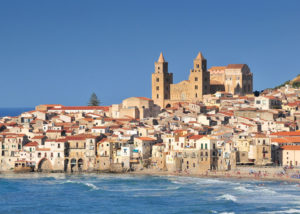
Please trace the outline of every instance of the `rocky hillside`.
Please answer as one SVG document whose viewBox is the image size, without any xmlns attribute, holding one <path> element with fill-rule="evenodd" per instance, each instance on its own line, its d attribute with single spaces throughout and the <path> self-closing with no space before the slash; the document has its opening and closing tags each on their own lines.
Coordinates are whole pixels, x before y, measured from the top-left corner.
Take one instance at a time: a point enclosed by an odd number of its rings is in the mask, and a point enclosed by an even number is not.
<svg viewBox="0 0 300 214">
<path fill-rule="evenodd" d="M 287 84 L 288 84 L 295 88 L 300 88 L 300 73 L 298 76 L 291 80 L 289 80 L 280 85 L 276 87 L 275 86 L 275 90 L 277 88 L 279 88 Z"/>
</svg>

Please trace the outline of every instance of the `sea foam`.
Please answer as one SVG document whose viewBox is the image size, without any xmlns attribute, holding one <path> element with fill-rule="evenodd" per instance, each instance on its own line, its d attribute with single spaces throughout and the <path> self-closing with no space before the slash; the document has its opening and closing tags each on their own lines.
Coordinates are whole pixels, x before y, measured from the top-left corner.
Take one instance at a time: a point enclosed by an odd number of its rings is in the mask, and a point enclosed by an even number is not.
<svg viewBox="0 0 300 214">
<path fill-rule="evenodd" d="M 238 199 L 234 196 L 229 194 L 224 194 L 215 198 L 218 200 L 226 200 L 236 202 L 237 200 Z"/>
</svg>

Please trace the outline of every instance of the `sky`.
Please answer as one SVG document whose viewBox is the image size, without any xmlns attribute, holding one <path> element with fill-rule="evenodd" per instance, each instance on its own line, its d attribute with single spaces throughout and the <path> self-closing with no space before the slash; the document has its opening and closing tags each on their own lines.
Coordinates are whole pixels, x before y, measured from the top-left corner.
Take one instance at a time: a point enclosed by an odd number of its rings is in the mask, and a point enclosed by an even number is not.
<svg viewBox="0 0 300 214">
<path fill-rule="evenodd" d="M 154 63 L 162 51 L 169 64 L 169 70 L 174 76 L 174 83 L 187 79 L 197 53 L 201 51 L 207 60 L 208 67 L 239 63 L 247 63 L 254 76 L 254 90 L 262 90 L 269 87 L 273 87 L 300 74 L 300 1 L 296 0 L 272 0 L 230 1 L 217 0 L 197 1 L 153 0 L 149 1 L 131 0 L 126 1 L 72 0 L 0 0 L 0 107 L 32 107 L 41 104 L 87 105 L 90 95 L 95 92 L 103 105 L 121 103 L 123 99 L 134 96 L 151 97 L 151 75 L 154 70 Z"/>
</svg>

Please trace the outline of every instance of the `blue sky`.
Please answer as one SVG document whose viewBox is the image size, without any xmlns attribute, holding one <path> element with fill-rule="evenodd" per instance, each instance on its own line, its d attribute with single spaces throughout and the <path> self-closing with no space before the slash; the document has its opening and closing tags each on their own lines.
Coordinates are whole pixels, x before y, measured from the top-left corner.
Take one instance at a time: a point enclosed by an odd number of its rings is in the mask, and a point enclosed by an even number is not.
<svg viewBox="0 0 300 214">
<path fill-rule="evenodd" d="M 233 63 L 247 63 L 254 75 L 254 89 L 261 90 L 268 87 L 273 87 L 300 74 L 300 12 L 300 1 L 295 0 L 283 1 L 260 0 L 242 1 L 150 1 L 130 0 L 126 1 L 60 0 L 37 1 L 31 0 L 2 0 L 0 4 L 0 107 L 21 107 L 49 103 L 57 103 L 67 105 L 86 105 L 92 92 L 96 93 L 104 105 L 119 103 L 125 98 L 133 96 L 142 96 L 151 97 L 151 74 L 154 69 L 154 63 L 162 50 L 169 65 L 169 72 L 174 72 L 174 83 L 188 78 L 190 68 L 197 54 L 200 50 L 208 61 L 208 67 L 225 65 Z"/>
</svg>

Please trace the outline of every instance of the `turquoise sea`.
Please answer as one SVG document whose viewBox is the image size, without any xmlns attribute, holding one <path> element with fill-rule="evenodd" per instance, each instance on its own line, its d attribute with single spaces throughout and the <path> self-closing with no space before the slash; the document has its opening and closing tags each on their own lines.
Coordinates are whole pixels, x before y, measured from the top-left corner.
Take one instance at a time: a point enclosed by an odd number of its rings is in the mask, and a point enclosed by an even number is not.
<svg viewBox="0 0 300 214">
<path fill-rule="evenodd" d="M 300 213 L 300 189 L 299 184 L 279 182 L 244 180 L 235 180 L 187 177 L 167 176 L 153 176 L 110 174 L 94 174 L 76 175 L 54 174 L 0 174 L 0 213 L 10 214 L 23 213 L 27 214 L 44 213 L 70 213 L 74 214 L 81 213 L 176 213 L 180 214 L 191 213 Z"/>
</svg>

